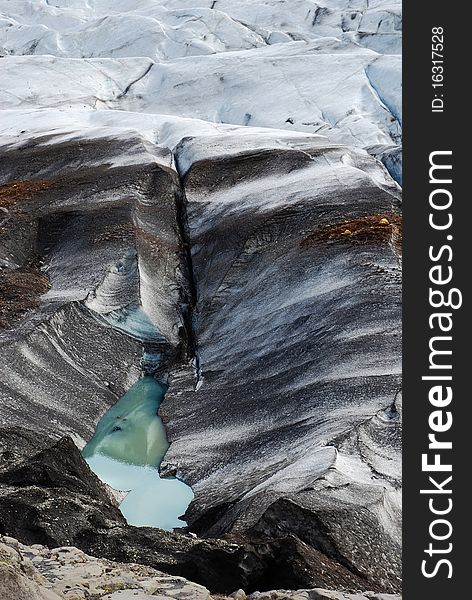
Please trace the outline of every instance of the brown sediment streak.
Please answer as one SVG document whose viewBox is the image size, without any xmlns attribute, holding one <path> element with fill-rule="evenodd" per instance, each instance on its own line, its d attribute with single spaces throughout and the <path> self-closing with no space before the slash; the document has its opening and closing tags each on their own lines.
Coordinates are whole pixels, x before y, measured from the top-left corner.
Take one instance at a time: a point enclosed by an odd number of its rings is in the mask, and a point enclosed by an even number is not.
<svg viewBox="0 0 472 600">
<path fill-rule="evenodd" d="M 0 329 L 4 329 L 9 327 L 16 321 L 22 318 L 26 312 L 36 307 L 39 303 L 39 297 L 49 289 L 49 280 L 46 275 L 33 269 L 22 269 L 20 270 L 8 270 L 0 271 Z"/>
<path fill-rule="evenodd" d="M 120 240 L 124 241 L 130 238 L 134 241 L 135 235 L 137 231 L 136 226 L 132 223 L 123 223 L 105 227 L 93 240 L 93 243 L 96 244 L 105 242 L 113 240 Z"/>
<path fill-rule="evenodd" d="M 52 180 L 16 180 L 0 187 L 0 207 L 7 208 L 13 207 L 19 202 L 26 201 L 32 199 L 34 195 L 38 193 L 54 187 L 58 183 Z"/>
<path fill-rule="evenodd" d="M 368 215 L 354 219 L 341 222 L 323 227 L 316 231 L 310 234 L 301 241 L 301 246 L 313 246 L 333 242 L 346 241 L 357 244 L 380 243 L 391 243 L 400 254 L 402 247 L 402 219 L 400 215 L 393 213 L 387 213 L 376 215 Z"/>
<path fill-rule="evenodd" d="M 104 230 L 93 239 L 93 243 L 100 243 L 112 240 L 121 240 L 132 239 L 137 243 L 148 244 L 146 245 L 154 247 L 158 250 L 163 249 L 176 252 L 182 251 L 185 246 L 184 242 L 173 243 L 161 236 L 152 233 L 133 223 L 124 223 L 108 227 L 105 227 Z"/>
</svg>

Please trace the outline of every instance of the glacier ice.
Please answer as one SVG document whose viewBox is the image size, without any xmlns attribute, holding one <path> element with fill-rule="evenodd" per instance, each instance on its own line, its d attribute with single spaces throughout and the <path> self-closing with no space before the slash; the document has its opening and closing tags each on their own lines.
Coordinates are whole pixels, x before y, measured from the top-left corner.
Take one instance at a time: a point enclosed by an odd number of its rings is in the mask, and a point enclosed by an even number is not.
<svg viewBox="0 0 472 600">
<path fill-rule="evenodd" d="M 302 561 L 293 585 L 306 588 L 322 582 L 340 588 L 398 591 L 400 583 L 401 387 L 401 4 L 396 0 L 220 0 L 187 0 L 0 0 L 0 12 L 1 262 L 10 272 L 32 269 L 48 278 L 49 291 L 32 302 L 18 291 L 18 320 L 0 334 L 0 417 L 10 425 L 33 423 L 37 431 L 56 437 L 68 432 L 80 447 L 92 436 L 98 421 L 145 373 L 161 376 L 170 386 L 160 409 L 171 444 L 160 467 L 163 475 L 183 474 L 196 495 L 185 515 L 191 530 L 204 536 L 254 536 L 269 542 L 291 539 L 290 556 Z M 320 525 L 331 550 L 320 559 Z M 142 466 L 125 465 L 129 476 Z"/>
</svg>

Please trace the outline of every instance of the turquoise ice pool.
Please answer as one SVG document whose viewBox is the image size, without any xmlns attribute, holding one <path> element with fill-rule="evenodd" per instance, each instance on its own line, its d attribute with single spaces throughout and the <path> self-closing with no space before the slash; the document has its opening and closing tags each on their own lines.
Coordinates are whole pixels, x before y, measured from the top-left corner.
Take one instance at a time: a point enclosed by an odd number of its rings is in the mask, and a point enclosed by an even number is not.
<svg viewBox="0 0 472 600">
<path fill-rule="evenodd" d="M 161 478 L 158 469 L 169 446 L 164 426 L 157 413 L 166 391 L 166 387 L 147 375 L 133 385 L 128 391 L 98 422 L 94 435 L 84 448 L 82 453 L 88 464 L 101 480 L 117 490 L 128 492 L 120 507 L 123 514 L 129 524 L 137 526 L 150 526 L 168 530 L 187 525 L 181 518 L 194 496 L 191 488 L 177 478 Z"/>
</svg>

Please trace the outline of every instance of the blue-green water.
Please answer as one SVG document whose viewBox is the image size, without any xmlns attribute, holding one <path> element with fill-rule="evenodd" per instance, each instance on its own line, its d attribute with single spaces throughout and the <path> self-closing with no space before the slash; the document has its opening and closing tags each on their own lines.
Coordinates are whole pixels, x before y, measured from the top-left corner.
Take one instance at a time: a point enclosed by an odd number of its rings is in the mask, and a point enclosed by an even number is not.
<svg viewBox="0 0 472 600">
<path fill-rule="evenodd" d="M 186 525 L 180 518 L 185 512 L 193 497 L 191 488 L 176 478 L 161 478 L 158 469 L 169 446 L 164 426 L 157 413 L 167 388 L 148 375 L 139 380 L 99 421 L 94 435 L 83 449 L 83 456 L 91 468 L 101 480 L 117 490 L 129 492 L 119 507 L 130 525 L 156 527 L 169 530 Z"/>
</svg>

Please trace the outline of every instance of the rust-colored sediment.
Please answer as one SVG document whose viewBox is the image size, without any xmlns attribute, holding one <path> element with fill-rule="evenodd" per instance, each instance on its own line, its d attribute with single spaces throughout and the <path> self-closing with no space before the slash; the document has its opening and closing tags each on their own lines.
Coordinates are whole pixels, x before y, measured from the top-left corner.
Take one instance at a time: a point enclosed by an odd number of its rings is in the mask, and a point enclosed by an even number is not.
<svg viewBox="0 0 472 600">
<path fill-rule="evenodd" d="M 105 227 L 93 240 L 94 244 L 102 243 L 114 240 L 124 241 L 134 237 L 136 233 L 136 226 L 132 223 L 123 223 Z"/>
<path fill-rule="evenodd" d="M 397 252 L 401 253 L 402 247 L 402 220 L 400 215 L 392 213 L 387 214 L 369 215 L 323 227 L 304 238 L 301 243 L 302 246 L 313 246 L 325 243 L 333 242 L 346 241 L 357 244 L 378 243 L 392 243 Z"/>
<path fill-rule="evenodd" d="M 93 240 L 93 244 L 105 243 L 109 241 L 116 240 L 123 241 L 134 238 L 137 244 L 145 245 L 150 249 L 164 249 L 171 252 L 177 252 L 183 248 L 184 244 L 172 243 L 165 239 L 161 238 L 150 232 L 132 223 L 124 223 L 104 228 Z"/>
<path fill-rule="evenodd" d="M 39 297 L 47 291 L 49 287 L 49 281 L 46 275 L 35 270 L 22 269 L 20 270 L 6 270 L 0 271 L 0 328 L 6 329 L 23 317 L 26 312 L 36 307 L 39 303 Z"/>
<path fill-rule="evenodd" d="M 44 191 L 54 186 L 54 182 L 50 180 L 16 180 L 0 187 L 0 207 L 7 208 L 13 207 L 19 202 L 23 202 L 32 198 L 36 193 Z"/>
</svg>

